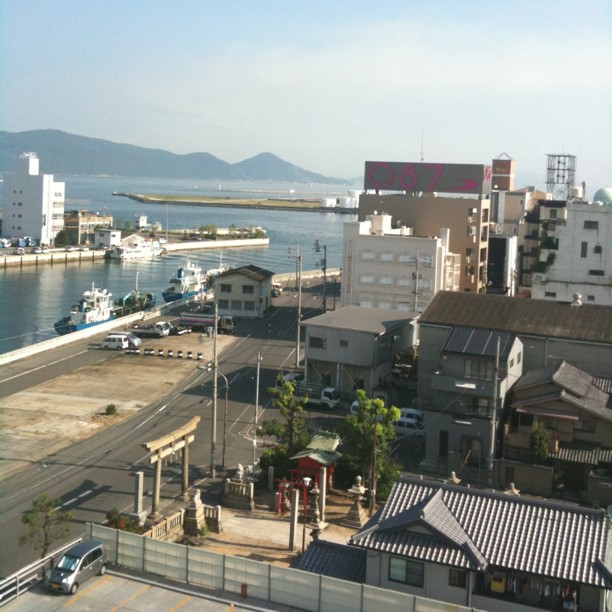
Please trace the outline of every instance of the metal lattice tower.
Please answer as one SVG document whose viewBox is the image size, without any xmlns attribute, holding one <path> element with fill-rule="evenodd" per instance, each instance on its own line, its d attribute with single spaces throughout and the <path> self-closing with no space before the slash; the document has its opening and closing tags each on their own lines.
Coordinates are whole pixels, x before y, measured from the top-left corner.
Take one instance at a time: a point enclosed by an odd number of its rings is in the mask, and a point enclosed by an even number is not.
<svg viewBox="0 0 612 612">
<path fill-rule="evenodd" d="M 553 155 L 549 154 L 547 157 L 547 191 L 552 194 L 554 200 L 566 200 L 570 199 L 574 184 L 576 157 L 571 155 Z"/>
</svg>

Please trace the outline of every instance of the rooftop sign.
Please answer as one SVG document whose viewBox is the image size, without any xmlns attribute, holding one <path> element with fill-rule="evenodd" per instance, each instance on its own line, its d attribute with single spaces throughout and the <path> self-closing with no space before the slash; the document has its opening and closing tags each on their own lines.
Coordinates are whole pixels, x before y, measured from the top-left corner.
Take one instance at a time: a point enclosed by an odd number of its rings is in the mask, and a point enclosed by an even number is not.
<svg viewBox="0 0 612 612">
<path fill-rule="evenodd" d="M 366 161 L 365 170 L 364 189 L 369 190 L 440 192 L 475 194 L 486 193 L 490 191 L 491 183 L 491 166 L 472 164 L 419 163 L 407 162 L 386 162 Z"/>
</svg>

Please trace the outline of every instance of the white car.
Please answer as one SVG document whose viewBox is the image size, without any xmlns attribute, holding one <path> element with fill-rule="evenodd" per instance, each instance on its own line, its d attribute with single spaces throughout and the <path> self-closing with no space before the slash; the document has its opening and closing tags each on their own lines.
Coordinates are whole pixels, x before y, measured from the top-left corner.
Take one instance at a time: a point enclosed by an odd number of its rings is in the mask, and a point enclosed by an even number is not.
<svg viewBox="0 0 612 612">
<path fill-rule="evenodd" d="M 410 418 L 419 421 L 422 425 L 424 417 L 424 413 L 420 410 L 413 408 L 408 407 L 400 408 L 400 417 Z"/>
<path fill-rule="evenodd" d="M 401 417 L 393 423 L 394 429 L 398 436 L 412 435 L 421 437 L 425 435 L 425 431 L 422 426 L 422 423 L 416 419 L 407 417 Z"/>
</svg>

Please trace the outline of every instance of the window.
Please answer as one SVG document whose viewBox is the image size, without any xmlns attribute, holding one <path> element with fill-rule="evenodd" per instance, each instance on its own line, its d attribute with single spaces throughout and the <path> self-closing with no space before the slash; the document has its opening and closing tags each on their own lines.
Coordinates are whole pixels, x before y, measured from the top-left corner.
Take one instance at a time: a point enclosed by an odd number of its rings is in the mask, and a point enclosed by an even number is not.
<svg viewBox="0 0 612 612">
<path fill-rule="evenodd" d="M 544 295 L 547 297 L 555 298 L 557 294 L 556 293 L 556 292 L 549 291 L 545 291 Z"/>
<path fill-rule="evenodd" d="M 550 219 L 557 219 L 557 210 L 550 210 L 549 215 L 550 215 Z"/>
<path fill-rule="evenodd" d="M 589 269 L 589 275 L 596 276 L 604 276 L 604 270 L 591 269 L 590 271 Z"/>
<path fill-rule="evenodd" d="M 340 340 L 339 345 L 340 343 L 340 347 L 347 348 L 348 346 L 348 341 L 346 340 Z"/>
<path fill-rule="evenodd" d="M 424 564 L 416 561 L 394 557 L 390 557 L 389 562 L 389 574 L 388 576 L 390 581 L 400 582 L 414 586 L 423 587 L 424 581 Z"/>
<path fill-rule="evenodd" d="M 229 301 L 225 299 L 219 299 L 218 302 L 218 308 L 221 309 L 226 309 L 226 311 L 229 307 Z"/>
<path fill-rule="evenodd" d="M 253 301 L 245 301 L 244 304 L 244 310 L 247 311 L 255 311 L 255 302 Z"/>
<path fill-rule="evenodd" d="M 371 251 L 365 251 L 361 253 L 361 259 L 364 260 L 370 260 L 374 259 L 374 253 Z"/>
<path fill-rule="evenodd" d="M 220 289 L 221 292 L 224 293 L 231 293 L 232 288 L 231 284 L 221 284 Z"/>
<path fill-rule="evenodd" d="M 393 283 L 393 278 L 389 276 L 381 276 L 379 280 L 379 284 L 384 285 L 392 285 Z"/>
<path fill-rule="evenodd" d="M 517 365 L 520 364 L 522 357 L 521 351 L 517 353 L 516 361 Z"/>
<path fill-rule="evenodd" d="M 242 288 L 242 293 L 245 294 L 253 295 L 254 293 L 254 286 L 250 285 L 243 285 Z"/>
<path fill-rule="evenodd" d="M 588 419 L 580 419 L 574 422 L 574 430 L 581 431 L 589 433 L 595 433 L 596 429 L 596 425 L 594 420 Z"/>
<path fill-rule="evenodd" d="M 581 258 L 583 258 L 587 257 L 588 245 L 588 243 L 586 242 L 581 242 Z"/>
<path fill-rule="evenodd" d="M 360 282 L 365 284 L 369 284 L 374 282 L 374 277 L 370 274 L 365 274 L 360 277 Z"/>
<path fill-rule="evenodd" d="M 587 301 L 594 302 L 595 302 L 595 296 L 593 295 L 588 295 L 587 297 Z"/>
<path fill-rule="evenodd" d="M 586 229 L 598 229 L 598 221 L 594 221 L 586 220 L 585 219 L 583 228 Z"/>
<path fill-rule="evenodd" d="M 380 254 L 380 261 L 386 262 L 390 262 L 394 261 L 394 257 L 392 253 L 388 252 L 384 252 Z"/>
<path fill-rule="evenodd" d="M 600 245 L 595 245 L 593 251 L 596 254 L 601 254 L 602 252 L 602 246 Z"/>
<path fill-rule="evenodd" d="M 231 309 L 234 310 L 238 311 L 242 310 L 242 302 L 239 300 L 232 300 L 231 303 Z"/>
<path fill-rule="evenodd" d="M 466 572 L 464 571 L 453 569 L 449 569 L 449 585 L 462 588 L 466 588 Z"/>
<path fill-rule="evenodd" d="M 327 339 L 318 337 L 310 336 L 309 339 L 309 346 L 312 348 L 316 348 L 325 349 L 326 347 L 326 340 Z"/>
</svg>

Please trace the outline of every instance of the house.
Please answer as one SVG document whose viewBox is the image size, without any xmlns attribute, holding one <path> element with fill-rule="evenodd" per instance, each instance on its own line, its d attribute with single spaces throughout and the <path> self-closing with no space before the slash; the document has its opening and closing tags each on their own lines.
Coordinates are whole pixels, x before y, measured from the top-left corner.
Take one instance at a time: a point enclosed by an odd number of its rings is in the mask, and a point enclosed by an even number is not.
<svg viewBox="0 0 612 612">
<path fill-rule="evenodd" d="M 518 482 L 522 489 L 537 494 L 551 496 L 560 486 L 563 493 L 597 506 L 612 505 L 612 411 L 609 394 L 598 387 L 593 377 L 565 361 L 548 368 L 526 372 L 515 385 L 509 416 L 504 428 L 503 455 L 501 462 L 502 476 L 506 482 Z M 543 425 L 549 437 L 548 470 L 533 458 L 531 450 L 531 434 L 534 423 Z"/>
<path fill-rule="evenodd" d="M 523 344 L 514 334 L 468 327 L 454 327 L 448 334 L 438 356 L 438 365 L 431 378 L 431 403 L 424 412 L 424 426 L 427 437 L 425 461 L 421 464 L 424 470 L 446 473 L 455 471 L 474 481 L 495 483 L 494 462 L 498 429 L 506 396 L 523 371 Z"/>
<path fill-rule="evenodd" d="M 247 318 L 262 317 L 272 304 L 272 280 L 274 273 L 254 265 L 248 265 L 237 268 L 232 268 L 217 275 L 215 279 L 215 302 L 218 308 L 219 315 L 229 315 Z"/>
<path fill-rule="evenodd" d="M 414 325 L 416 313 L 401 313 L 384 309 L 367 308 L 348 306 L 300 322 L 305 331 L 305 379 L 311 383 L 320 383 L 335 387 L 346 399 L 354 399 L 354 390 L 363 389 L 369 397 L 374 397 L 385 379 L 391 372 L 397 353 L 413 346 L 415 342 Z"/>
<path fill-rule="evenodd" d="M 502 612 L 521 610 L 558 609 L 600 612 L 610 605 L 612 582 L 612 523 L 605 511 L 581 508 L 576 505 L 522 498 L 515 489 L 505 492 L 481 491 L 463 486 L 403 477 L 396 482 L 384 507 L 349 541 L 349 545 L 366 551 L 366 584 L 441 600 L 446 603 Z M 325 567 L 323 561 L 318 559 L 318 567 Z"/>
<path fill-rule="evenodd" d="M 110 236 L 107 240 L 106 235 L 97 233 L 105 229 L 111 231 L 113 223 L 113 216 L 101 215 L 85 210 L 74 210 L 70 211 L 66 211 L 64 220 L 66 237 L 69 244 L 78 245 L 82 244 L 112 247 Z M 115 229 L 119 237 L 115 243 L 119 246 L 121 232 Z M 100 242 L 96 244 L 96 237 L 100 238 Z"/>
</svg>

